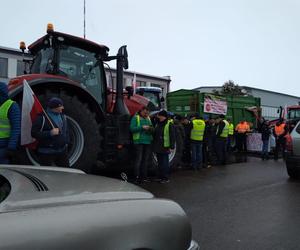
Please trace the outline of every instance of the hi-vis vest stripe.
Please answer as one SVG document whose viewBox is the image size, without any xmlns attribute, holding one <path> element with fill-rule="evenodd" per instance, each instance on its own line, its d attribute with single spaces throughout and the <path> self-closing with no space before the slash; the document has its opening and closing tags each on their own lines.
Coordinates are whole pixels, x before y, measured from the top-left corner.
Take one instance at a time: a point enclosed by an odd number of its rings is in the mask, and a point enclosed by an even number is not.
<svg viewBox="0 0 300 250">
<path fill-rule="evenodd" d="M 229 131 L 228 135 L 233 135 L 234 133 L 234 126 L 231 122 L 231 124 L 229 124 Z"/>
<path fill-rule="evenodd" d="M 229 133 L 229 125 L 228 121 L 224 120 L 222 121 L 226 124 L 225 125 L 221 134 L 220 133 L 220 137 L 225 138 L 227 138 Z M 218 129 L 217 128 L 216 135 L 218 133 Z"/>
<path fill-rule="evenodd" d="M 136 141 L 140 139 L 140 132 L 135 132 L 137 133 L 133 133 L 133 140 Z M 136 117 L 136 123 L 137 127 L 140 127 L 140 117 L 138 114 L 134 117 Z M 149 116 L 147 119 L 150 121 L 150 120 Z"/>
<path fill-rule="evenodd" d="M 164 147 L 168 148 L 169 146 L 170 148 L 170 135 L 169 130 L 170 124 L 173 122 L 171 121 L 169 119 L 164 127 L 164 137 L 163 135 L 164 143 Z"/>
<path fill-rule="evenodd" d="M 203 141 L 204 132 L 205 128 L 205 122 L 203 120 L 199 119 L 196 119 L 192 121 L 193 125 L 193 129 L 191 130 L 191 134 L 190 138 L 193 140 L 198 141 Z"/>
<path fill-rule="evenodd" d="M 0 138 L 8 138 L 10 137 L 11 127 L 10 122 L 8 118 L 8 111 L 11 106 L 11 105 L 15 102 L 9 99 L 3 103 L 0 108 Z"/>
</svg>

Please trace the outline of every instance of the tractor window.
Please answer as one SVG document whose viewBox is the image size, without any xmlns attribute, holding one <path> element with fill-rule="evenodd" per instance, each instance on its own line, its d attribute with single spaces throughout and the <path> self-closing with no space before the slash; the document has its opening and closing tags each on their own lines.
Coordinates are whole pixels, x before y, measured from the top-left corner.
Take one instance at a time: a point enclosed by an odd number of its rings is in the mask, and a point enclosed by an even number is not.
<svg viewBox="0 0 300 250">
<path fill-rule="evenodd" d="M 95 54 L 75 47 L 69 46 L 61 46 L 59 50 L 59 60 L 58 71 L 60 75 L 63 75 L 79 83 L 82 87 L 87 89 L 97 100 L 101 104 L 103 101 L 103 93 L 104 95 L 103 86 L 103 72 L 97 63 L 97 58 L 96 60 Z"/>
<path fill-rule="evenodd" d="M 293 110 L 289 110 L 288 115 L 288 119 L 295 119 L 300 118 L 300 109 L 291 109 Z"/>
<path fill-rule="evenodd" d="M 37 73 L 37 74 L 41 73 L 45 73 L 52 72 L 53 70 L 53 58 L 54 52 L 52 48 L 45 48 L 41 50 L 35 55 L 34 61 L 31 68 L 31 73 Z"/>
<path fill-rule="evenodd" d="M 144 91 L 143 96 L 149 99 L 151 103 L 155 106 L 155 108 L 159 109 L 160 107 L 160 102 L 159 95 L 156 93 L 148 92 Z"/>
</svg>

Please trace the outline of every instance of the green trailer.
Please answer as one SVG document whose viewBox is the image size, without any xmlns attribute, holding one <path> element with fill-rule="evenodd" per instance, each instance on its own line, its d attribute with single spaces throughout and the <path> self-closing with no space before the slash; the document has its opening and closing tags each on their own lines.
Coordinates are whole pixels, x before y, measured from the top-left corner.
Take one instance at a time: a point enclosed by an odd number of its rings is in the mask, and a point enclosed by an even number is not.
<svg viewBox="0 0 300 250">
<path fill-rule="evenodd" d="M 261 104 L 260 99 L 256 97 L 250 96 L 238 96 L 228 95 L 224 96 L 220 95 L 214 95 L 210 93 L 201 93 L 200 91 L 192 90 L 181 89 L 176 91 L 170 92 L 167 95 L 167 104 L 168 110 L 176 114 L 185 115 L 189 115 L 196 112 L 200 113 L 201 116 L 206 117 L 210 115 L 214 117 L 221 113 L 225 114 L 226 118 L 230 118 L 235 126 L 239 121 L 244 119 L 249 122 L 256 126 L 256 118 L 253 113 L 249 109 L 259 108 Z"/>
</svg>

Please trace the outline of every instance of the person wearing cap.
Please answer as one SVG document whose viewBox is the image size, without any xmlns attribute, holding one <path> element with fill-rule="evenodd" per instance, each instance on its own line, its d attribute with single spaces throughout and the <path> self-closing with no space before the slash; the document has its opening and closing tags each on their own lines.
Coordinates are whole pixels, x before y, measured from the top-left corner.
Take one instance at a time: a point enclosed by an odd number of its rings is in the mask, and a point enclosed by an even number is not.
<svg viewBox="0 0 300 250">
<path fill-rule="evenodd" d="M 147 107 L 143 107 L 139 112 L 132 117 L 130 124 L 130 129 L 132 133 L 135 152 L 134 170 L 135 178 L 135 182 L 137 183 L 145 182 L 149 181 L 148 176 L 148 169 L 149 161 L 151 153 L 151 144 L 153 139 L 152 134 L 154 129 L 151 121 L 149 117 L 149 110 Z"/>
<path fill-rule="evenodd" d="M 203 156 L 203 151 L 202 146 L 203 148 L 203 142 L 205 127 L 205 121 L 201 118 L 200 117 L 198 113 L 196 113 L 191 116 L 191 131 L 190 135 L 191 145 L 192 158 L 191 159 L 192 163 L 192 167 L 194 170 L 198 170 L 203 167 L 202 166 Z"/>
<path fill-rule="evenodd" d="M 153 151 L 156 153 L 158 164 L 160 183 L 165 183 L 169 182 L 170 167 L 169 166 L 169 155 L 171 151 L 175 146 L 175 131 L 172 122 L 168 118 L 168 114 L 166 110 L 161 110 L 157 115 L 157 123 L 154 130 Z"/>
<path fill-rule="evenodd" d="M 8 97 L 8 88 L 6 83 L 0 82 L 0 164 L 6 164 L 10 163 L 12 159 L 15 154 L 18 144 L 21 131 L 21 113 L 19 105 Z"/>
<path fill-rule="evenodd" d="M 69 142 L 69 138 L 68 127 L 66 117 L 63 113 L 64 107 L 63 102 L 60 98 L 54 97 L 48 101 L 47 106 L 47 110 L 39 115 L 33 123 L 31 133 L 33 138 L 35 138 L 38 142 L 37 151 L 40 165 L 44 165 L 49 166 L 53 165 L 63 167 L 69 167 L 69 160 L 67 154 L 67 146 Z"/>
<path fill-rule="evenodd" d="M 225 120 L 225 117 L 222 113 L 217 120 L 216 142 L 216 150 L 218 162 L 218 164 L 226 165 L 226 149 L 229 131 L 229 124 L 227 120 Z"/>
</svg>

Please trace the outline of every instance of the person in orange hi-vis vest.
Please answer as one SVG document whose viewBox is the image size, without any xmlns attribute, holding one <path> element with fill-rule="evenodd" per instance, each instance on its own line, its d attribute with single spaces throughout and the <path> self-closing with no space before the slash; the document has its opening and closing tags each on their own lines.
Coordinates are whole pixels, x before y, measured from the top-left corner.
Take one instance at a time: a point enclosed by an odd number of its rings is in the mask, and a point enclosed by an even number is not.
<svg viewBox="0 0 300 250">
<path fill-rule="evenodd" d="M 288 132 L 288 131 L 287 127 L 282 118 L 276 123 L 276 124 L 273 131 L 274 138 L 275 136 L 276 145 L 274 153 L 274 160 L 278 160 L 278 155 L 280 150 L 282 151 L 282 155 L 284 159 L 285 153 L 286 139 L 285 137 Z"/>
<path fill-rule="evenodd" d="M 251 132 L 250 131 L 250 127 L 246 120 L 241 120 L 237 125 L 235 129 L 236 133 L 236 145 L 239 152 L 247 152 L 247 133 Z"/>
</svg>

